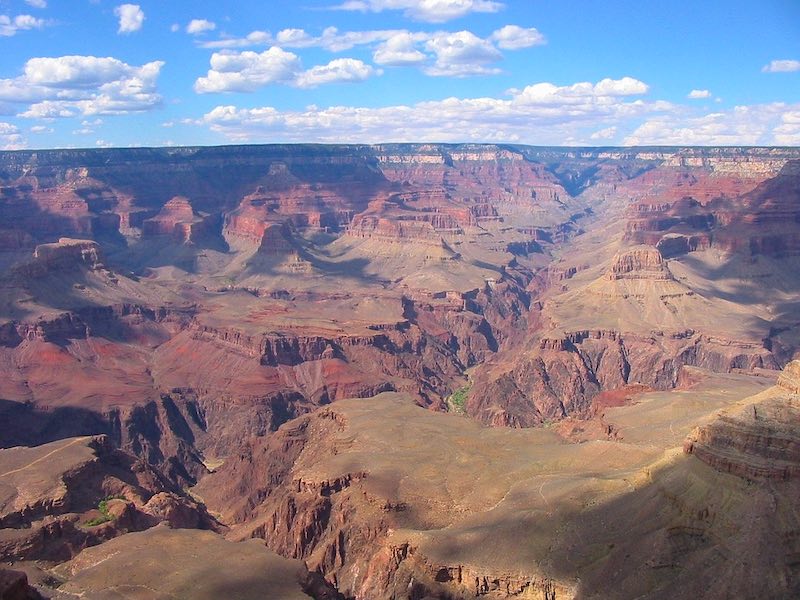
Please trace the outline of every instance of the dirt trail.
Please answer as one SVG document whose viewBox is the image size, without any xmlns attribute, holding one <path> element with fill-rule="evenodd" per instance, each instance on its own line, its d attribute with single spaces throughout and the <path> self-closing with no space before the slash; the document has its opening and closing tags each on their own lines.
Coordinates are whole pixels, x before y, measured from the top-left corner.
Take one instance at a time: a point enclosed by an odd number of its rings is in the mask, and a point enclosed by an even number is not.
<svg viewBox="0 0 800 600">
<path fill-rule="evenodd" d="M 38 463 L 47 459 L 51 456 L 73 445 L 84 442 L 91 437 L 89 436 L 83 436 L 85 437 L 76 438 L 54 450 L 36 459 L 24 466 L 4 473 L 0 473 L 0 477 L 2 477 L 23 471 Z"/>
</svg>

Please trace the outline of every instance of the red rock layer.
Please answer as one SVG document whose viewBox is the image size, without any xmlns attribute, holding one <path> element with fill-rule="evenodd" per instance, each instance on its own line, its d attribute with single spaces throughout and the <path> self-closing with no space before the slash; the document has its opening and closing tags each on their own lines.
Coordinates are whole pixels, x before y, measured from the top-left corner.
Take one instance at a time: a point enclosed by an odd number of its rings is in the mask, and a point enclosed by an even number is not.
<svg viewBox="0 0 800 600">
<path fill-rule="evenodd" d="M 555 336 L 542 335 L 534 347 L 519 351 L 510 368 L 476 372 L 474 384 L 466 408 L 468 413 L 486 424 L 497 426 L 528 427 L 570 415 L 580 416 L 588 414 L 592 406 L 592 399 L 602 391 L 638 384 L 655 389 L 670 389 L 679 384 L 682 366 L 698 366 L 717 372 L 727 372 L 733 369 L 778 368 L 775 357 L 761 345 L 715 339 L 693 331 L 657 336 L 644 336 L 608 330 L 574 332 Z"/>
<path fill-rule="evenodd" d="M 636 184 L 653 186 L 641 199 L 634 202 L 628 212 L 626 239 L 631 242 L 658 246 L 666 256 L 673 256 L 714 246 L 726 252 L 740 252 L 778 257 L 796 255 L 800 249 L 800 239 L 795 227 L 800 220 L 800 161 L 788 161 L 778 173 L 760 169 L 748 170 L 746 164 L 731 173 L 720 174 L 701 169 L 662 167 L 642 176 Z"/>
</svg>

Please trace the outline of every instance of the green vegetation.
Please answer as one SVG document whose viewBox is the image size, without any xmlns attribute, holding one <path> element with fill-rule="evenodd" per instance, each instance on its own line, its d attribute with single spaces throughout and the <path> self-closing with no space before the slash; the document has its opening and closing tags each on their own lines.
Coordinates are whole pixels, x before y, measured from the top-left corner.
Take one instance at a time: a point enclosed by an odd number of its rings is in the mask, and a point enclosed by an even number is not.
<svg viewBox="0 0 800 600">
<path fill-rule="evenodd" d="M 468 385 L 457 390 L 451 395 L 447 399 L 448 406 L 457 413 L 464 414 L 465 412 L 465 404 L 472 386 Z"/>
<path fill-rule="evenodd" d="M 85 526 L 92 527 L 112 521 L 115 518 L 108 512 L 108 502 L 115 499 L 126 500 L 122 495 L 111 495 L 99 501 L 98 506 L 101 516 L 89 520 L 85 522 Z"/>
</svg>

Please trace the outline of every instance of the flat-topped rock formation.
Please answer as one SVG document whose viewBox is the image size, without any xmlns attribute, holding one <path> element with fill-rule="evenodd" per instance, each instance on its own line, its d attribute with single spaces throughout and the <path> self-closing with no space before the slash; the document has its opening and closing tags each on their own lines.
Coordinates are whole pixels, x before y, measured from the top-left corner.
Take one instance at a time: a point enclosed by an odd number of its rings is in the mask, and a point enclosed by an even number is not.
<svg viewBox="0 0 800 600">
<path fill-rule="evenodd" d="M 111 600 L 119 597 L 115 590 L 124 589 L 126 594 L 138 594 L 148 598 L 191 598 L 199 600 L 214 600 L 225 597 L 246 600 L 260 600 L 266 596 L 288 600 L 306 600 L 311 597 L 327 600 L 340 600 L 340 596 L 318 576 L 307 571 L 301 561 L 283 558 L 269 551 L 256 541 L 238 544 L 229 542 L 211 532 L 156 527 L 147 531 L 127 535 L 108 542 L 101 547 L 86 549 L 74 559 L 58 568 L 57 575 L 69 580 L 58 589 L 76 596 Z"/>
<path fill-rule="evenodd" d="M 639 246 L 622 251 L 615 255 L 607 275 L 610 280 L 625 279 L 642 279 L 661 280 L 672 279 L 671 273 L 665 263 L 659 250 L 651 246 Z"/>
<path fill-rule="evenodd" d="M 83 266 L 92 269 L 102 263 L 101 253 L 99 244 L 91 240 L 85 240 L 65 238 L 60 238 L 57 243 L 37 245 L 33 255 L 34 262 L 41 265 L 46 270 L 70 269 Z"/>
</svg>

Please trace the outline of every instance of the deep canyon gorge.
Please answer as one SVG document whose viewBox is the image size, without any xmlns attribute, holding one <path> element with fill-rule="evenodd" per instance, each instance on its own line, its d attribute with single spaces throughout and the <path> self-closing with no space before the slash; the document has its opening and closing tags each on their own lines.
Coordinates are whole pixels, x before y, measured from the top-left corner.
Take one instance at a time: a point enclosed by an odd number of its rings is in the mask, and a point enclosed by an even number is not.
<svg viewBox="0 0 800 600">
<path fill-rule="evenodd" d="M 382 145 L 290 145 L 18 151 L 0 152 L 0 553 L 0 584 L 20 598 L 296 598 L 341 599 L 792 598 L 800 591 L 800 149 L 775 147 L 571 148 L 476 144 L 386 144 Z"/>
</svg>

